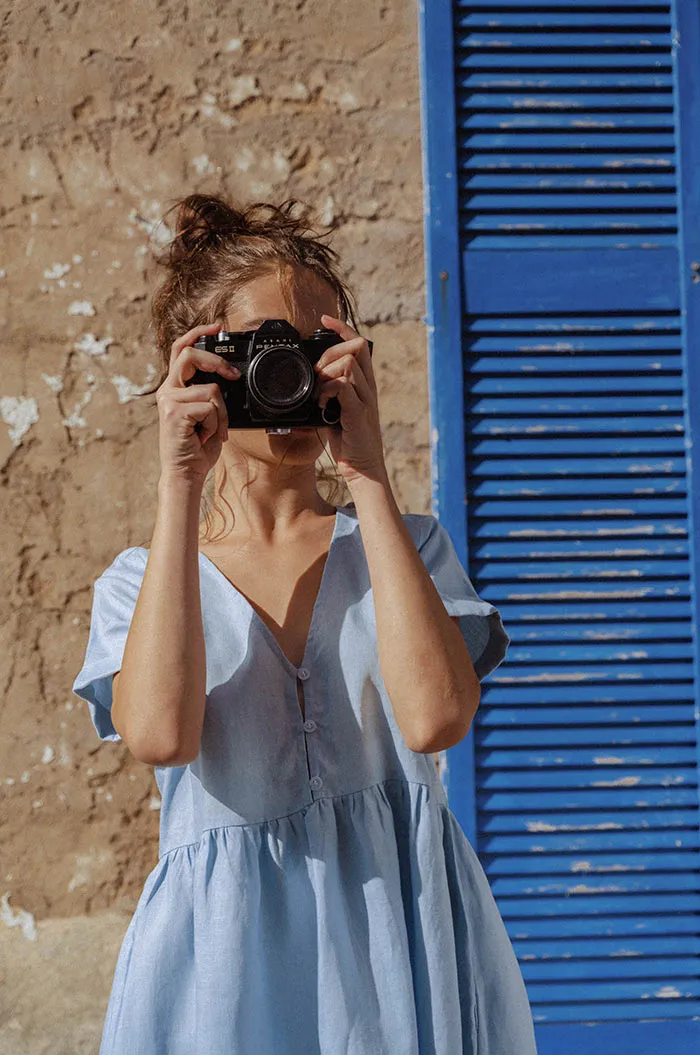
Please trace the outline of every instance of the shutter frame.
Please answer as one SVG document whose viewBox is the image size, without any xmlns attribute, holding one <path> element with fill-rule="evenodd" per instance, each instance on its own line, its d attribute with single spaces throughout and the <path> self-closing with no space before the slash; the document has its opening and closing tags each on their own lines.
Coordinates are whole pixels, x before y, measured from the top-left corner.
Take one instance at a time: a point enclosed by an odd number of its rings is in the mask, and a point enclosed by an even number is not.
<svg viewBox="0 0 700 1055">
<path fill-rule="evenodd" d="M 690 443 L 700 432 L 700 366 L 688 350 L 700 327 L 700 236 L 695 219 L 700 215 L 700 138 L 691 102 L 700 98 L 698 5 L 599 0 L 486 0 L 479 4 L 436 2 L 420 6 L 420 28 L 433 510 L 449 532 L 480 597 L 500 608 L 513 641 L 507 661 L 482 685 L 482 702 L 468 737 L 447 753 L 443 771 L 451 807 L 478 853 L 518 955 L 533 1010 L 540 1053 L 589 1051 L 592 1037 L 600 1052 L 689 1050 L 700 1041 L 700 756 L 697 646 L 699 559 L 693 524 L 700 524 L 700 488 L 694 482 Z M 455 240 L 460 254 L 460 320 L 439 273 L 455 274 Z M 643 522 L 654 527 L 637 559 L 628 545 Z M 518 52 L 488 48 L 489 31 L 509 37 Z M 594 525 L 606 528 L 627 552 L 618 559 Z M 595 100 L 616 85 L 619 116 Z M 580 822 L 572 835 L 553 821 L 570 813 Z M 550 424 L 538 440 L 528 439 L 527 422 Z M 439 34 L 454 51 L 435 66 Z M 449 442 L 464 451 L 464 471 L 444 448 Z M 628 820 L 619 833 L 599 827 L 605 818 Z M 456 385 L 461 389 L 464 415 L 455 431 Z M 568 47 L 572 62 L 553 62 L 551 49 Z M 591 442 L 590 453 L 576 463 L 575 442 Z M 526 93 L 544 102 L 518 114 Z M 454 164 L 459 170 L 458 207 L 454 209 Z M 568 728 L 553 718 L 565 703 Z M 514 546 L 515 517 L 525 529 Z M 658 743 L 643 736 L 656 723 Z M 571 955 L 551 958 L 569 942 Z M 454 345 L 462 349 L 458 377 Z M 577 925 L 570 902 L 584 914 Z M 514 86 L 514 68 L 526 83 Z"/>
</svg>

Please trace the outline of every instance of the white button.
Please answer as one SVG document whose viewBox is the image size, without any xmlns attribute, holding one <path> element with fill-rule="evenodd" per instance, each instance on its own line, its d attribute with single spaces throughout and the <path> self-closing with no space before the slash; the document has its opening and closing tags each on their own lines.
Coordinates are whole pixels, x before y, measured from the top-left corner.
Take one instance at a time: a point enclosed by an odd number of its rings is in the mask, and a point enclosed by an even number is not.
<svg viewBox="0 0 700 1055">
<path fill-rule="evenodd" d="M 316 721 L 309 719 L 304 722 L 304 729 L 307 731 L 314 731 L 316 728 Z"/>
<path fill-rule="evenodd" d="M 309 676 L 309 671 L 305 668 L 300 668 L 298 671 L 298 677 L 303 680 L 306 680 Z"/>
<path fill-rule="evenodd" d="M 310 783 L 311 787 L 316 788 L 320 788 L 323 783 L 322 778 L 315 776 L 310 779 L 309 783 Z"/>
</svg>

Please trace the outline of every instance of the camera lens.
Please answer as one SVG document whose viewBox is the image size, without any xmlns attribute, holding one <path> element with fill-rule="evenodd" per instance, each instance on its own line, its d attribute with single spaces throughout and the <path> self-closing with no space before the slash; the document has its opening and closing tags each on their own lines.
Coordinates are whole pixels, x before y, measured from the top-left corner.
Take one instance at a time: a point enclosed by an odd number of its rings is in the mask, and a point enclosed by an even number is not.
<svg viewBox="0 0 700 1055">
<path fill-rule="evenodd" d="M 308 358 L 295 349 L 283 346 L 273 347 L 261 351 L 251 362 L 247 377 L 248 385 L 255 398 L 270 414 L 293 411 L 305 402 L 313 388 L 314 382 L 314 373 Z"/>
</svg>

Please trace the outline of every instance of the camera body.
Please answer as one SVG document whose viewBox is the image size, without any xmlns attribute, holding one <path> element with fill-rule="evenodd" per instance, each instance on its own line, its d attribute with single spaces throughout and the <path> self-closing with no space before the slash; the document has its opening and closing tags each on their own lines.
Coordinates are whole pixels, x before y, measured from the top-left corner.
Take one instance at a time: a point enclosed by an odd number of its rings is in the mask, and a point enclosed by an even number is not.
<svg viewBox="0 0 700 1055">
<path fill-rule="evenodd" d="M 268 433 L 286 434 L 293 428 L 340 428 L 341 407 L 337 397 L 328 398 L 325 408 L 319 407 L 318 398 L 323 382 L 313 367 L 327 348 L 344 340 L 335 331 L 324 328 L 317 329 L 307 338 L 302 338 L 296 328 L 285 320 L 265 320 L 256 330 L 232 332 L 222 330 L 212 335 L 203 335 L 194 343 L 194 347 L 218 354 L 241 371 L 241 378 L 229 379 L 216 372 L 197 370 L 188 385 L 216 382 L 220 387 L 227 411 L 230 429 L 246 429 L 265 428 Z M 373 342 L 368 342 L 371 356 Z"/>
</svg>

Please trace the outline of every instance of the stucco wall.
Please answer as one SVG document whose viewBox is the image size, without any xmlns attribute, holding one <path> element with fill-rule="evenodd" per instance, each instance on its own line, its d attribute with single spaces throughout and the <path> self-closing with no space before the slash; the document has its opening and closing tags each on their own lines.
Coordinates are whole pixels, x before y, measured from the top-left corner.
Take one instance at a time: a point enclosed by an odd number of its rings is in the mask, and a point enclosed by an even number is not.
<svg viewBox="0 0 700 1055">
<path fill-rule="evenodd" d="M 0 779 L 1 805 L 0 1052 L 96 1052 L 117 950 L 146 876 L 157 860 L 159 798 L 152 769 L 133 761 L 126 747 L 98 742 L 84 705 L 69 692 L 86 644 L 93 580 L 120 550 L 150 535 L 159 473 L 156 413 L 137 393 L 155 377 L 156 356 L 149 329 L 148 300 L 157 277 L 148 252 L 169 234 L 158 221 L 170 201 L 192 191 L 219 191 L 247 200 L 299 197 L 316 205 L 320 222 L 343 221 L 333 240 L 357 298 L 363 332 L 373 339 L 386 454 L 396 496 L 403 511 L 430 511 L 428 410 L 417 25 L 417 6 L 408 0 L 221 3 L 142 2 L 130 4 L 66 2 L 7 4 L 0 37 L 2 228 L 0 307 L 4 348 L 0 400 L 3 515 Z"/>
</svg>

